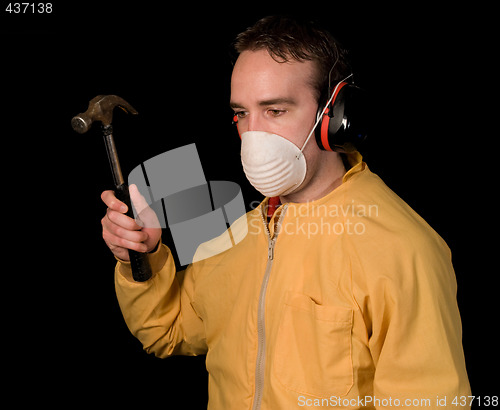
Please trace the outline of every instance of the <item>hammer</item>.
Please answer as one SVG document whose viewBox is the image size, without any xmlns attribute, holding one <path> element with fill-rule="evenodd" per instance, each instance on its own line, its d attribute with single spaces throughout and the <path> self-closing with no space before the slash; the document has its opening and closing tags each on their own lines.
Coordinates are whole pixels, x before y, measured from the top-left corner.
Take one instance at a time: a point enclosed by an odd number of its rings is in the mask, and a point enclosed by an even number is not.
<svg viewBox="0 0 500 410">
<path fill-rule="evenodd" d="M 131 203 L 128 186 L 124 180 L 119 161 L 113 136 L 112 119 L 114 107 L 118 107 L 127 113 L 137 115 L 138 113 L 130 104 L 120 97 L 113 95 L 99 95 L 90 101 L 87 111 L 81 113 L 74 117 L 71 121 L 72 128 L 78 133 L 82 134 L 88 131 L 94 121 L 100 121 L 102 124 L 102 129 L 109 161 L 113 176 L 115 188 L 115 196 L 128 206 L 127 216 L 134 218 L 134 214 Z M 138 252 L 133 250 L 129 250 L 130 261 L 134 280 L 138 282 L 142 282 L 148 280 L 152 275 L 151 268 L 146 254 Z"/>
</svg>

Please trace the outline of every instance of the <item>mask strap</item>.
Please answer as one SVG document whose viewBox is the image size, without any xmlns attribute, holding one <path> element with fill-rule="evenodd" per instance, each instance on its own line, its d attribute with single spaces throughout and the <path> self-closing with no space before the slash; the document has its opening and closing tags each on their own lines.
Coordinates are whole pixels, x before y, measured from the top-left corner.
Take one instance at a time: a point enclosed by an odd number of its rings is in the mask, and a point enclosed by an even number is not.
<svg viewBox="0 0 500 410">
<path fill-rule="evenodd" d="M 325 112 L 327 108 L 330 104 L 333 98 L 336 94 L 337 89 L 341 83 L 353 76 L 353 73 L 352 73 L 346 77 L 338 82 L 333 91 L 328 101 L 321 112 L 318 116 L 316 121 L 313 127 L 305 141 L 300 151 L 296 156 L 297 159 L 300 159 L 300 156 L 303 155 L 303 151 L 306 145 L 313 134 L 316 128 Z"/>
</svg>

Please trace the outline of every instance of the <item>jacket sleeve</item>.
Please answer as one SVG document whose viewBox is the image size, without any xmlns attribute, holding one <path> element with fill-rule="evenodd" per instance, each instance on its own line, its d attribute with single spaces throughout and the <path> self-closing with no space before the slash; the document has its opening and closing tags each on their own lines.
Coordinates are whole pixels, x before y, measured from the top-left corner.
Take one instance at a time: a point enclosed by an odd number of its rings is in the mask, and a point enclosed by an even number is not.
<svg viewBox="0 0 500 410">
<path fill-rule="evenodd" d="M 462 345 L 462 327 L 456 297 L 457 286 L 449 250 L 443 240 L 437 236 L 424 239 L 412 238 L 413 244 L 395 243 L 384 249 L 379 248 L 362 264 L 367 285 L 366 309 L 364 313 L 369 331 L 369 346 L 375 366 L 373 397 L 387 400 L 374 402 L 382 408 L 392 400 L 393 406 L 396 399 L 405 405 L 415 405 L 438 409 L 445 407 L 444 403 L 451 406 L 454 399 L 460 403 L 460 396 L 470 396 L 470 391 Z"/>
<path fill-rule="evenodd" d="M 196 313 L 191 304 L 194 284 L 191 266 L 185 271 L 177 273 L 169 248 L 161 243 L 156 252 L 149 255 L 150 261 L 154 276 L 146 282 L 134 282 L 131 273 L 130 262 L 118 261 L 115 270 L 115 287 L 119 305 L 128 328 L 132 333 L 142 344 L 145 351 L 162 358 L 174 355 L 191 355 L 204 354 L 207 350 L 203 323 Z"/>
</svg>

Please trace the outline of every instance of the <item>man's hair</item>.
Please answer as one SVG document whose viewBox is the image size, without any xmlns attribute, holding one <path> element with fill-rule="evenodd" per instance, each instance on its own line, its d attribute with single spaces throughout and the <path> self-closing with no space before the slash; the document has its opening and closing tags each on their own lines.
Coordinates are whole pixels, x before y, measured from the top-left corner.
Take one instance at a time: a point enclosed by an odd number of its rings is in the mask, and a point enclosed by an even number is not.
<svg viewBox="0 0 500 410">
<path fill-rule="evenodd" d="M 301 62 L 306 61 L 313 61 L 316 66 L 316 74 L 312 81 L 312 85 L 317 93 L 317 97 L 320 103 L 325 99 L 335 84 L 350 74 L 351 70 L 347 57 L 347 53 L 328 31 L 322 29 L 312 21 L 301 22 L 297 19 L 284 16 L 270 16 L 257 21 L 254 25 L 238 35 L 235 40 L 234 47 L 239 54 L 245 51 L 254 51 L 266 49 L 272 58 L 281 64 L 293 60 Z"/>
</svg>

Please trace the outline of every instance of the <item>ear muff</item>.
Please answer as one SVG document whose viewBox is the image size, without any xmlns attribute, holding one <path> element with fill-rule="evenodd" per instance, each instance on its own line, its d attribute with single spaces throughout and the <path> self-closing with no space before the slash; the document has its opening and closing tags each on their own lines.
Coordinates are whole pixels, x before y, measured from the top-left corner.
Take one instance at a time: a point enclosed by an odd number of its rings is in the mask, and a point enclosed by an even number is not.
<svg viewBox="0 0 500 410">
<path fill-rule="evenodd" d="M 323 150 L 341 152 L 346 153 L 358 150 L 366 138 L 367 132 L 367 123 L 368 105 L 365 92 L 361 89 L 351 84 L 342 81 L 336 88 L 331 102 L 325 110 L 319 123 L 315 131 L 315 136 L 318 146 Z"/>
</svg>

